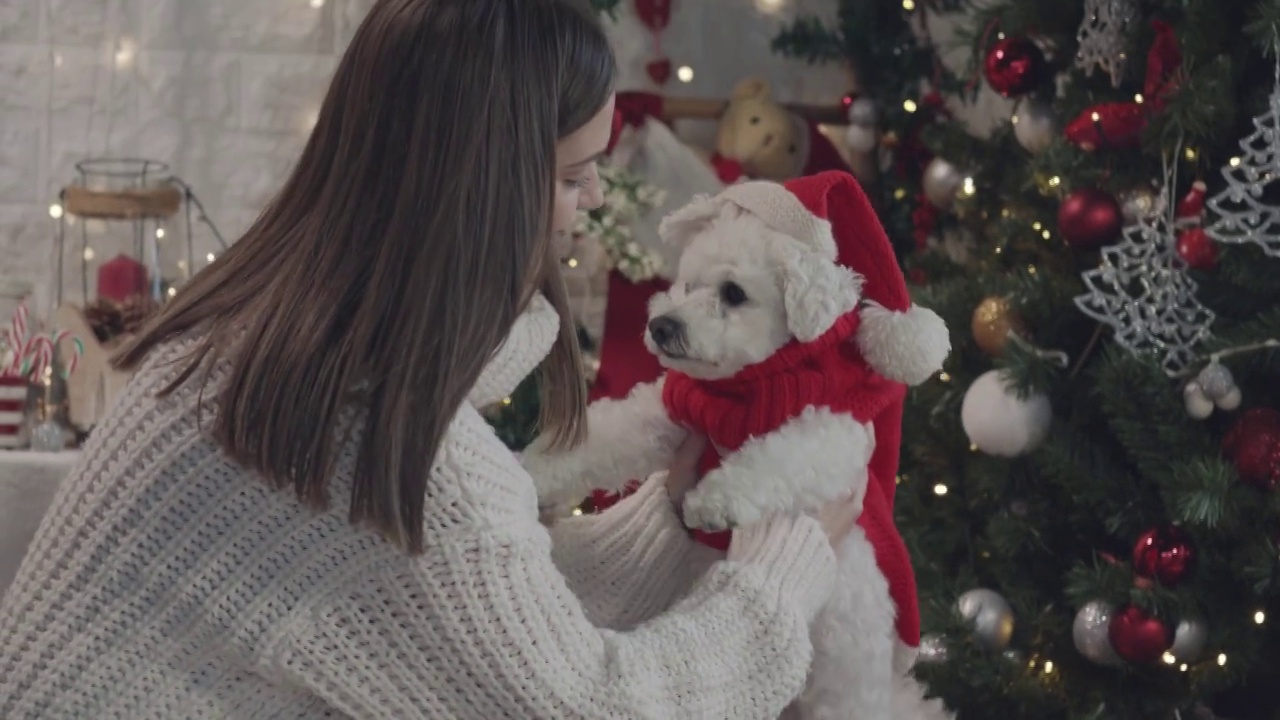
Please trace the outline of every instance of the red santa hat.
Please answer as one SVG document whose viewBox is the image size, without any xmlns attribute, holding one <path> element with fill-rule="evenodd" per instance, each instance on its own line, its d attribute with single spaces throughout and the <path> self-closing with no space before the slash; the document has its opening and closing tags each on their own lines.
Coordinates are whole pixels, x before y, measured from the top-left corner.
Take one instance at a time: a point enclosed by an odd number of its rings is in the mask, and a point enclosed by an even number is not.
<svg viewBox="0 0 1280 720">
<path fill-rule="evenodd" d="M 845 297 L 852 291 L 849 284 L 817 282 L 805 290 L 807 306 L 820 310 L 813 320 L 818 324 L 803 335 L 817 337 L 850 308 L 858 307 L 860 323 L 855 340 L 864 359 L 879 375 L 910 385 L 919 384 L 939 370 L 950 351 L 950 336 L 943 320 L 931 310 L 912 304 L 892 247 L 865 193 L 850 173 L 829 171 L 784 182 L 752 181 L 731 186 L 714 197 L 701 197 L 664 220 L 659 232 L 670 241 L 686 241 L 729 206 L 736 206 L 796 243 L 803 258 L 817 257 L 853 272 L 861 283 L 852 286 L 855 297 Z M 824 296 L 839 292 L 839 297 Z"/>
</svg>

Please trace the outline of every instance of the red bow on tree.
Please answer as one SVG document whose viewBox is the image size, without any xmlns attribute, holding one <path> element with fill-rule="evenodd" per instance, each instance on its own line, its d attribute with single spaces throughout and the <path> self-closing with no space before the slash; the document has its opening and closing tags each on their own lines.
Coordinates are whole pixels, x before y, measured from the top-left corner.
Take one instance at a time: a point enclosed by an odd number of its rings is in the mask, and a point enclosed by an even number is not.
<svg viewBox="0 0 1280 720">
<path fill-rule="evenodd" d="M 1168 97 L 1177 90 L 1180 79 L 1178 71 L 1182 62 L 1182 57 L 1177 39 L 1170 24 L 1154 19 L 1152 24 L 1156 37 L 1148 53 L 1143 95 L 1141 101 L 1103 103 L 1086 109 L 1066 126 L 1064 133 L 1067 140 L 1087 151 L 1132 147 L 1137 146 L 1150 116 L 1162 110 Z"/>
<path fill-rule="evenodd" d="M 622 132 L 626 127 L 641 128 L 648 118 L 661 118 L 664 110 L 664 99 L 660 94 L 636 91 L 623 91 L 616 94 L 615 108 L 612 123 L 612 133 L 606 149 L 606 154 L 612 153 Z"/>
</svg>

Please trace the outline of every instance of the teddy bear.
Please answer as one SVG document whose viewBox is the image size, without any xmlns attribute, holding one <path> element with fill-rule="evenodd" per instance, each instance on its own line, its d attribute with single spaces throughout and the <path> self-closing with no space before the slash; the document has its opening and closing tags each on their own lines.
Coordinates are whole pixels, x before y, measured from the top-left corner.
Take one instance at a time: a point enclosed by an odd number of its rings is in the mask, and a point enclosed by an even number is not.
<svg viewBox="0 0 1280 720">
<path fill-rule="evenodd" d="M 849 167 L 834 144 L 820 130 L 817 123 L 805 119 L 780 104 L 774 97 L 768 80 L 757 77 L 748 77 L 738 82 L 719 121 L 715 150 L 710 159 L 722 181 L 731 183 L 743 178 L 781 181 L 831 170 L 851 171 Z"/>
</svg>

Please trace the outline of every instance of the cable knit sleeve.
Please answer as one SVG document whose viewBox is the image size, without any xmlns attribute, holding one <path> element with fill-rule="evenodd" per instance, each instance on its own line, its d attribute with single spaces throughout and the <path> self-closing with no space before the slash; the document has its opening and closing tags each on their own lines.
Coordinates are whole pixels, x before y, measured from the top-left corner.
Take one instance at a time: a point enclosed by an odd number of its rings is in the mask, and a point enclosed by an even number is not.
<svg viewBox="0 0 1280 720">
<path fill-rule="evenodd" d="M 717 718 L 774 720 L 802 690 L 812 655 L 808 626 L 831 592 L 836 558 L 821 527 L 810 517 L 780 518 L 736 532 L 727 561 L 716 563 L 673 608 L 625 633 L 598 627 L 553 561 L 551 534 L 538 521 L 532 482 L 477 416 L 452 429 L 443 452 L 445 466 L 428 493 L 449 500 L 450 513 L 441 512 L 423 554 L 411 557 L 389 547 L 379 560 L 356 563 L 338 587 L 300 608 L 285 632 L 267 643 L 266 664 L 353 718 L 453 718 L 457 720 L 520 718 L 663 720 Z"/>
<path fill-rule="evenodd" d="M 601 514 L 572 517 L 558 521 L 551 529 L 553 559 L 592 622 L 599 626 L 617 629 L 632 627 L 669 607 L 675 597 L 690 585 L 688 557 L 692 541 L 677 516 L 665 488 L 665 474 L 657 474 L 641 485 L 638 490 Z"/>
</svg>

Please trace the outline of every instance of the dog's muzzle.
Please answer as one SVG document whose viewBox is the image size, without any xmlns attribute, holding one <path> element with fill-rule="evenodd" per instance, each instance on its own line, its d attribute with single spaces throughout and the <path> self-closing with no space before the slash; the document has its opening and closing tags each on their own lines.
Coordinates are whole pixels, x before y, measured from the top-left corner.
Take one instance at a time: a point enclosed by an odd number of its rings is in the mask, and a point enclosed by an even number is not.
<svg viewBox="0 0 1280 720">
<path fill-rule="evenodd" d="M 650 320 L 648 324 L 648 332 L 654 344 L 665 354 L 676 356 L 683 355 L 683 350 L 685 335 L 685 326 L 683 322 L 669 315 L 661 315 Z"/>
</svg>

